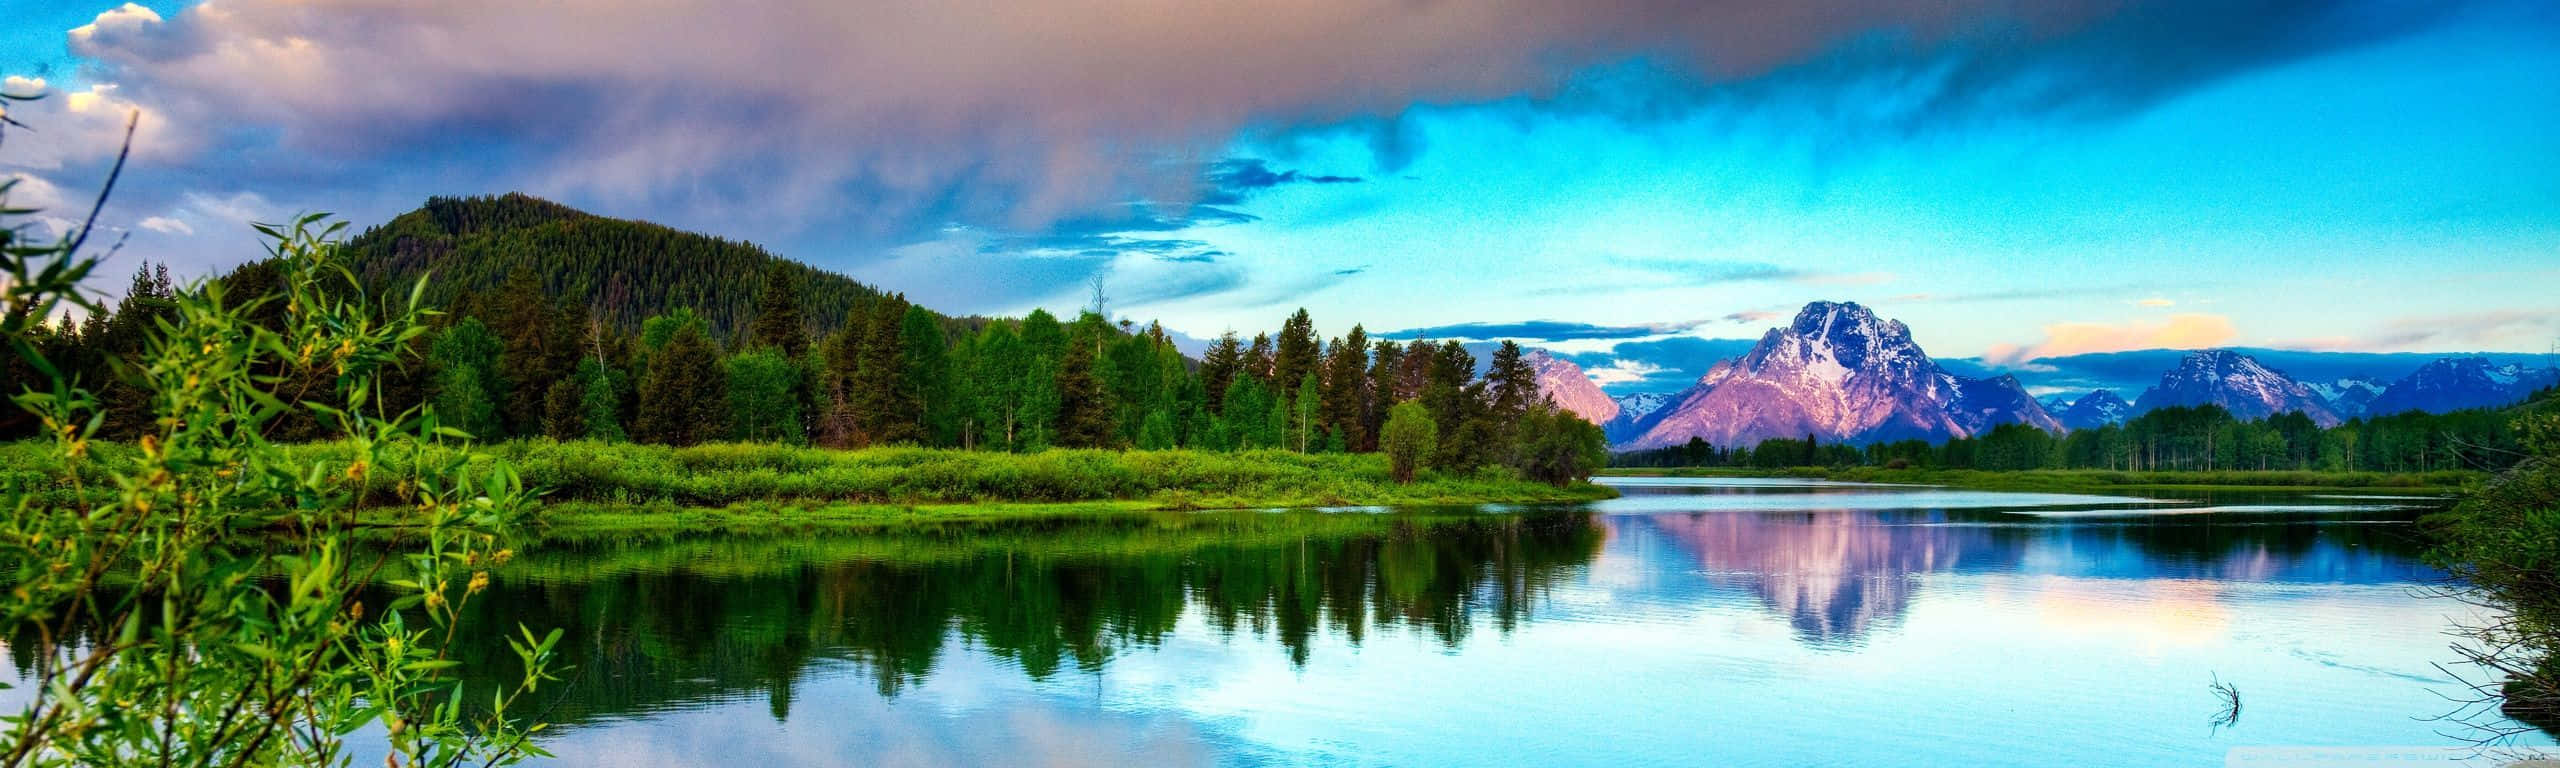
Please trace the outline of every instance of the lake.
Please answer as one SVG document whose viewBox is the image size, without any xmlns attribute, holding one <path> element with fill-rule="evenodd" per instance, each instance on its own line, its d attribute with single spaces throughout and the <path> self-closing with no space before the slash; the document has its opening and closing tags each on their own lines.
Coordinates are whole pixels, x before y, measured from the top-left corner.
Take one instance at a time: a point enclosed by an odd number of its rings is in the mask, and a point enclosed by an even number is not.
<svg viewBox="0 0 2560 768">
<path fill-rule="evenodd" d="M 547 744 L 565 765 L 1685 765 L 2218 766 L 2237 745 L 2457 745 L 2472 725 L 2436 720 L 2464 690 L 2435 665 L 2453 663 L 2446 631 L 2470 609 L 2431 593 L 2443 576 L 2422 563 L 2413 519 L 2441 500 L 2375 494 L 2230 494 L 2152 499 L 1770 480 L 1627 478 L 1621 499 L 1563 508 L 1163 514 L 928 527 L 873 534 L 624 537 L 550 543 L 528 550 L 472 608 L 479 627 L 565 627 L 566 680 L 533 708 L 557 725 Z M 2237 722 L 2220 723 L 2216 681 L 2237 687 L 2242 705 Z M 483 659 L 512 670 L 503 646 L 489 641 Z"/>
</svg>

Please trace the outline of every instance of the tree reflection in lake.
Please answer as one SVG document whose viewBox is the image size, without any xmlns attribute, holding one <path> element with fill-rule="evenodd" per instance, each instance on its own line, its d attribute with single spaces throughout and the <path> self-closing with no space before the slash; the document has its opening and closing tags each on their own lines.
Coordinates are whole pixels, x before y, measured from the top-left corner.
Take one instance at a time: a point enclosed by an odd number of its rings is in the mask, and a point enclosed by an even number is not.
<svg viewBox="0 0 2560 768">
<path fill-rule="evenodd" d="M 2036 764 L 1967 729 L 1971 712 L 1998 711 L 2092 749 L 2075 764 L 2183 765 L 2220 754 L 2223 738 L 2262 743 L 2343 743 L 2380 734 L 2423 743 L 2443 611 L 2411 589 L 2442 577 L 2419 560 L 2412 508 L 2377 509 L 2304 495 L 2203 498 L 2184 505 L 1953 491 L 1762 487 L 1728 491 L 1630 489 L 1626 498 L 1560 510 L 1156 514 L 907 527 L 866 533 L 626 537 L 530 545 L 476 606 L 476 628 L 563 627 L 570 680 L 544 692 L 563 748 L 607 749 L 570 762 L 716 765 L 742 760 L 879 759 L 912 746 L 931 763 L 1024 762 L 1074 742 L 1106 762 L 1333 762 L 1659 762 L 1778 749 L 1788 763 L 1894 755 L 1928 739 L 1940 764 Z M 2251 689 L 2251 717 L 2233 728 L 2187 735 L 2216 672 Z M 492 631 L 472 670 L 510 666 Z M 1853 715 L 1874 738 L 1840 742 L 1837 718 Z M 1832 740 L 1748 741 L 1772 733 Z M 2194 506 L 2254 511 L 2194 514 Z"/>
<path fill-rule="evenodd" d="M 954 641 L 1007 660 L 1035 679 L 1069 667 L 1094 672 L 1123 649 L 1158 645 L 1188 611 L 1222 634 L 1271 641 L 1296 664 L 1309 663 L 1312 636 L 1331 631 L 1356 645 L 1377 626 L 1399 625 L 1426 632 L 1452 649 L 1480 631 L 1510 632 L 1557 579 L 1587 564 L 1602 546 L 1602 532 L 1587 513 L 1547 511 L 1513 515 L 1260 513 L 1129 516 L 1102 520 L 935 528 L 857 535 L 594 542 L 535 549 L 501 574 L 500 586 L 473 604 L 475 627 L 563 627 L 571 682 L 554 690 L 550 719 L 565 724 L 763 693 L 778 720 L 788 714 L 794 681 L 819 660 L 851 661 L 871 675 L 883 697 L 923 681 Z M 493 632 L 464 667 L 475 671 L 508 668 L 506 649 Z"/>
</svg>

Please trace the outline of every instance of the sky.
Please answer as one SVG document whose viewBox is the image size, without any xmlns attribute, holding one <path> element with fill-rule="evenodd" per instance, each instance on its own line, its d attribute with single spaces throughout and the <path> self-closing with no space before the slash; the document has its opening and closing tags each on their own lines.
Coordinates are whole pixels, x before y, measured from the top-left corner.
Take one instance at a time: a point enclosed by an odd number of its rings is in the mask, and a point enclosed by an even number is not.
<svg viewBox="0 0 2560 768">
<path fill-rule="evenodd" d="M 1684 356 L 1756 337 L 1811 300 L 1854 300 L 1907 323 L 1929 353 L 2029 371 L 2042 359 L 2127 350 L 2224 346 L 2343 352 L 2548 351 L 2560 335 L 2560 7 L 2542 0 L 1949 0 L 1928 3 L 1840 0 L 1193 3 L 1134 0 L 868 2 L 219 0 L 138 4 L 18 0 L 0 31 L 0 88 L 48 97 L 10 107 L 0 172 L 23 179 L 10 201 L 66 213 L 94 193 L 129 115 L 140 113 L 133 163 L 101 223 L 126 233 L 113 269 L 166 260 L 182 275 L 207 275 L 260 254 L 245 222 L 324 210 L 368 226 L 435 196 L 527 192 L 594 211 L 753 241 L 957 314 L 1080 308 L 1100 274 L 1112 313 L 1198 338 L 1273 329 L 1291 308 L 1309 308 L 1321 332 L 1512 338 L 1577 354 L 1615 391 L 1695 376 Z"/>
</svg>

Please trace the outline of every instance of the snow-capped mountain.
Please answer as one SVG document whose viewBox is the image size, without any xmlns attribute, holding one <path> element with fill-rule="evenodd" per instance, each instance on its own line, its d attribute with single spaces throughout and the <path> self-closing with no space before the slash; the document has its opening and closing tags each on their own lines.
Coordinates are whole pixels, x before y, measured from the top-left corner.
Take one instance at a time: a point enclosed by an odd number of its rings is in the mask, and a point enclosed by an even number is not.
<svg viewBox="0 0 2560 768">
<path fill-rule="evenodd" d="M 1987 379 L 1971 379 L 1947 374 L 1954 382 L 1959 397 L 1949 413 L 1967 432 L 1977 434 L 2003 423 L 2024 423 L 2052 432 L 2063 432 L 2064 428 L 2057 418 L 2032 398 L 2014 376 L 2004 375 Z"/>
<path fill-rule="evenodd" d="M 2122 423 L 2134 414 L 2134 407 L 2112 391 L 2102 389 L 2093 391 L 2069 403 L 2054 413 L 2064 427 L 2071 430 L 2089 429 L 2111 424 Z"/>
<path fill-rule="evenodd" d="M 1747 355 L 1718 363 L 1675 402 L 1627 426 L 1624 448 L 1640 449 L 1682 444 L 1695 436 L 1721 446 L 1750 445 L 1767 438 L 1812 436 L 1827 441 L 1866 442 L 1912 438 L 1935 440 L 1972 435 L 1999 423 L 2022 422 L 2057 431 L 2060 424 L 2012 378 L 1974 379 L 1947 374 L 1916 345 L 1904 323 L 1882 319 L 1856 303 L 1815 302 L 1806 306 L 1788 327 L 1770 330 Z"/>
<path fill-rule="evenodd" d="M 1617 417 L 1620 407 L 1617 401 L 1605 394 L 1578 365 L 1540 349 L 1531 351 L 1522 358 L 1536 373 L 1538 391 L 1558 406 L 1596 424 L 1606 424 Z"/>
<path fill-rule="evenodd" d="M 2227 349 L 2192 351 L 2135 401 L 2137 412 L 2173 406 L 2219 405 L 2241 420 L 2252 420 L 2299 410 L 2321 426 L 2334 426 L 2341 421 L 2324 398 L 2303 384 L 2245 354 Z"/>
<path fill-rule="evenodd" d="M 1620 408 L 1619 419 L 1624 420 L 1631 420 L 1643 418 L 1670 404 L 1678 395 L 1667 393 L 1641 392 L 1622 396 L 1616 399 Z"/>
<path fill-rule="evenodd" d="M 2515 364 L 2495 365 L 2485 357 L 2442 358 L 2431 362 L 2391 385 L 2373 398 L 2363 412 L 2375 416 L 2394 414 L 2412 410 L 2442 412 L 2469 408 L 2505 406 L 2522 400 L 2538 389 L 2552 385 L 2560 372 L 2550 368 L 2534 369 Z"/>
<path fill-rule="evenodd" d="M 2337 412 L 2337 417 L 2347 420 L 2364 415 L 2375 399 L 2383 394 L 2383 385 L 2367 379 L 2338 379 L 2327 384 L 2304 384 L 2304 387 L 2312 387 L 2312 392 L 2319 392 L 2319 397 L 2330 399 L 2330 412 Z"/>
</svg>

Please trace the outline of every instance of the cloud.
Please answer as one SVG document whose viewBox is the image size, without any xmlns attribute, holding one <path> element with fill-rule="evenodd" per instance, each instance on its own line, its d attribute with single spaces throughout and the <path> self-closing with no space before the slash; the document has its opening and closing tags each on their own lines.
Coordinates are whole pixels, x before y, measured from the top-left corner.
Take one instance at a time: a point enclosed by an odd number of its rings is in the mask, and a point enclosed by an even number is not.
<svg viewBox="0 0 2560 768">
<path fill-rule="evenodd" d="M 2152 297 L 2139 300 L 2134 303 L 2138 306 L 2148 308 L 2168 308 L 2177 305 L 2174 300 L 2163 297 Z"/>
<path fill-rule="evenodd" d="M 2006 344 L 1995 344 L 1984 356 L 1985 361 L 1995 365 L 2011 365 L 2044 358 L 2091 353 L 2154 349 L 2188 349 L 2222 346 L 2237 336 L 2236 328 L 2226 316 L 2206 314 L 2177 314 L 2162 320 L 2141 320 L 2119 325 L 2096 323 L 2060 323 L 2044 326 L 2044 341 L 2024 347 Z"/>
<path fill-rule="evenodd" d="M 1640 383 L 1648 381 L 1667 370 L 1661 366 L 1647 361 L 1619 358 L 1611 360 L 1608 365 L 1584 368 L 1585 372 L 1592 381 L 1604 387 L 1611 385 Z"/>
<path fill-rule="evenodd" d="M 1667 323 L 1615 326 L 1547 320 L 1505 323 L 1468 323 L 1407 329 L 1377 334 L 1381 338 L 1407 339 L 1424 338 L 1484 340 L 1509 339 L 1548 341 L 1625 339 L 1649 337 L 1682 332 L 1700 326 L 1703 322 Z"/>
<path fill-rule="evenodd" d="M 1744 310 L 1727 314 L 1718 319 L 1738 324 L 1751 325 L 1788 317 L 1787 313 L 1771 310 Z"/>
<path fill-rule="evenodd" d="M 856 236 L 902 243 L 952 220 L 1024 232 L 1134 199 L 1180 209 L 1256 183 L 1346 183 L 1353 177 L 1224 164 L 1223 150 L 1238 138 L 1333 130 L 1369 137 L 1379 169 L 1397 169 L 1425 145 L 1406 115 L 1418 105 L 1522 104 L 1534 109 L 1669 118 L 1716 106 L 1811 103 L 1824 122 L 1905 127 L 1987 112 L 2120 110 L 2234 73 L 2416 30 L 2457 3 L 2157 0 L 1951 0 L 1922 4 L 1848 0 L 1740 0 L 1724 3 L 1342 0 L 1292 4 L 1284 14 L 1256 4 L 1070 0 L 1032 5 L 994 0 L 864 4 L 785 0 L 743 7 L 706 0 L 386 3 L 378 0 L 229 0 L 191 5 L 169 16 L 126 3 L 69 34 L 86 76 L 172 131 L 143 146 L 193 158 L 201 175 L 280 183 L 435 166 L 438 188 L 518 189 L 693 225 L 808 226 L 818 212 Z M 1593 78 L 1635 62 L 1657 77 L 1639 88 L 1611 88 Z M 1900 96 L 1875 99 L 1879 82 Z"/>
<path fill-rule="evenodd" d="M 1274 171 L 1262 160 L 1250 158 L 1234 158 L 1211 164 L 1205 171 L 1204 180 L 1209 188 L 1202 196 L 1202 202 L 1225 205 L 1242 202 L 1250 193 L 1282 185 L 1302 183 L 1326 185 L 1360 183 L 1362 177 L 1303 173 L 1297 170 Z"/>
<path fill-rule="evenodd" d="M 144 229 L 165 234 L 195 235 L 194 229 L 186 223 L 177 219 L 163 216 L 152 216 L 144 219 L 137 225 Z"/>
<path fill-rule="evenodd" d="M 2471 312 L 2399 316 L 2386 322 L 2374 333 L 2362 337 L 2336 336 L 2279 342 L 2279 346 L 2322 351 L 2353 352 L 2436 351 L 2452 350 L 2469 351 L 2500 349 L 2534 351 L 2560 337 L 2560 312 L 2529 310 L 2488 310 Z"/>
</svg>

